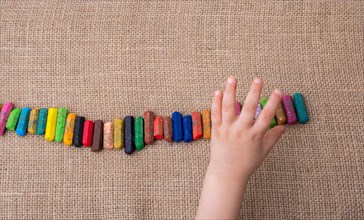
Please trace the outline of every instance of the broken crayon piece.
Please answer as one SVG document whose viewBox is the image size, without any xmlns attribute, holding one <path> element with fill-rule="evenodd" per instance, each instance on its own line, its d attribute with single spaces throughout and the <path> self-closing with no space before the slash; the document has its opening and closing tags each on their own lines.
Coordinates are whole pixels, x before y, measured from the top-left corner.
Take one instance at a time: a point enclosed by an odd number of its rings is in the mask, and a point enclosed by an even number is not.
<svg viewBox="0 0 364 220">
<path fill-rule="evenodd" d="M 306 106 L 303 95 L 300 93 L 294 93 L 293 96 L 293 101 L 294 105 L 297 115 L 298 122 L 301 124 L 306 124 L 309 120 L 309 118 Z"/>
<path fill-rule="evenodd" d="M 76 115 L 75 113 L 69 113 L 66 119 L 65 132 L 64 131 L 63 143 L 68 146 L 72 146 L 73 142 L 74 130 L 75 125 Z"/>
<path fill-rule="evenodd" d="M 173 132 L 173 140 L 176 142 L 181 142 L 183 139 L 183 125 L 182 121 L 183 117 L 181 113 L 179 112 L 173 112 L 172 114 Z"/>
<path fill-rule="evenodd" d="M 293 124 L 297 123 L 297 117 L 293 103 L 292 98 L 290 95 L 284 95 L 282 99 L 282 103 L 284 108 L 287 119 L 287 124 Z"/>
<path fill-rule="evenodd" d="M 6 102 L 1 109 L 0 118 L 0 136 L 4 134 L 6 128 L 6 124 L 8 120 L 11 111 L 14 107 L 14 104 L 10 102 Z"/>
<path fill-rule="evenodd" d="M 203 137 L 206 139 L 211 139 L 211 111 L 209 110 L 204 110 L 203 112 L 202 110 L 202 115 L 203 131 Z"/>
<path fill-rule="evenodd" d="M 162 116 L 157 116 L 154 121 L 154 139 L 158 140 L 162 140 L 163 138 L 163 120 Z"/>
<path fill-rule="evenodd" d="M 73 145 L 76 147 L 81 147 L 82 145 L 83 133 L 84 127 L 85 117 L 79 116 L 77 116 L 75 121 L 74 134 L 73 141 Z"/>
<path fill-rule="evenodd" d="M 18 122 L 20 115 L 21 111 L 22 110 L 18 108 L 14 108 L 10 113 L 6 124 L 6 129 L 11 130 L 9 131 L 14 131 L 16 128 L 16 126 Z"/>
<path fill-rule="evenodd" d="M 168 116 L 163 118 L 163 130 L 164 140 L 168 142 L 168 143 L 172 143 L 173 141 L 173 130 L 172 121 L 171 117 Z"/>
<path fill-rule="evenodd" d="M 93 132 L 94 126 L 94 122 L 90 120 L 86 120 L 84 123 L 84 127 L 82 141 L 82 145 L 86 147 L 90 147 L 92 144 Z"/>
<path fill-rule="evenodd" d="M 8 118 L 11 112 L 14 107 L 13 103 L 9 102 L 8 102 L 4 104 L 1 110 L 0 117 L 0 136 L 4 134 L 6 127 L 6 123 L 7 125 Z"/>
<path fill-rule="evenodd" d="M 25 136 L 27 134 L 27 130 L 28 126 L 29 118 L 31 110 L 31 108 L 26 107 L 21 110 L 21 112 L 17 126 L 16 130 L 16 134 L 18 134 L 20 136 Z"/>
<path fill-rule="evenodd" d="M 193 140 L 192 125 L 192 119 L 191 115 L 185 115 L 183 118 L 183 132 L 184 142 L 188 143 L 192 141 Z"/>
<path fill-rule="evenodd" d="M 284 109 L 282 103 L 279 103 L 276 113 L 276 118 L 278 126 L 279 125 L 284 125 L 286 122 L 286 115 L 284 111 Z"/>
<path fill-rule="evenodd" d="M 37 135 L 44 135 L 45 133 L 47 121 L 48 113 L 48 109 L 46 108 L 41 108 L 39 113 L 37 129 Z"/>
<path fill-rule="evenodd" d="M 146 144 L 150 145 L 154 143 L 154 113 L 151 111 L 147 111 L 143 113 L 144 125 L 144 139 Z M 136 144 L 137 146 L 137 143 Z M 138 150 L 138 147 L 137 148 Z"/>
<path fill-rule="evenodd" d="M 134 126 L 134 130 L 135 138 L 134 138 L 136 150 L 138 151 L 143 149 L 145 145 L 144 142 L 144 130 L 143 128 L 144 120 L 142 116 L 140 116 L 136 118 Z"/>
<path fill-rule="evenodd" d="M 108 122 L 104 124 L 104 141 L 103 145 L 105 149 L 113 149 L 113 124 L 112 122 Z"/>
<path fill-rule="evenodd" d="M 258 104 L 257 107 L 255 115 L 255 121 L 257 119 L 260 114 L 262 110 L 262 108 L 260 104 Z"/>
<path fill-rule="evenodd" d="M 236 115 L 240 115 L 242 108 L 242 104 L 241 103 L 237 101 L 235 106 L 236 114 Z"/>
<path fill-rule="evenodd" d="M 36 134 L 37 130 L 38 120 L 40 109 L 38 108 L 34 109 L 32 109 L 30 113 L 28 127 L 28 133 L 31 134 Z"/>
<path fill-rule="evenodd" d="M 268 98 L 266 97 L 260 100 L 260 104 L 262 108 L 262 112 L 264 109 L 264 107 L 268 101 Z M 274 116 L 271 122 L 270 127 L 272 127 L 272 128 L 276 126 L 277 124 L 275 117 Z"/>
<path fill-rule="evenodd" d="M 65 108 L 59 108 L 58 111 L 57 120 L 55 136 L 55 141 L 58 142 L 62 142 L 63 140 L 65 128 L 67 113 L 68 115 L 68 110 Z"/>
<path fill-rule="evenodd" d="M 132 116 L 126 116 L 124 119 L 124 132 L 125 130 L 124 137 L 124 152 L 129 155 L 133 153 L 135 151 L 134 136 L 134 117 Z"/>
<path fill-rule="evenodd" d="M 99 120 L 96 120 L 94 123 L 93 139 L 92 144 L 91 151 L 94 152 L 98 152 L 102 150 L 103 148 L 103 130 L 104 132 L 103 123 L 104 125 L 103 121 Z"/>
<path fill-rule="evenodd" d="M 200 112 L 193 112 L 191 113 L 192 121 L 193 135 L 193 139 L 196 140 L 200 139 L 202 137 L 203 133 L 202 125 L 201 114 Z"/>
<path fill-rule="evenodd" d="M 114 148 L 116 149 L 120 149 L 124 147 L 124 123 L 122 119 L 116 118 L 114 120 Z"/>
<path fill-rule="evenodd" d="M 54 141 L 55 135 L 56 125 L 57 119 L 58 109 L 54 108 L 49 108 L 48 111 L 47 121 L 45 135 L 45 139 L 50 142 L 53 141 Z"/>
</svg>

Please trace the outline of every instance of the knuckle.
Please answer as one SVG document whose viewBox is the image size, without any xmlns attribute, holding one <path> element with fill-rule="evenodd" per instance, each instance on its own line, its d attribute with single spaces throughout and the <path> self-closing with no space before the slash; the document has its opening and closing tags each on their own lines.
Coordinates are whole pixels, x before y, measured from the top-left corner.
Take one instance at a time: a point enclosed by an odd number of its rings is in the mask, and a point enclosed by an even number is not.
<svg viewBox="0 0 364 220">
<path fill-rule="evenodd" d="M 211 110 L 211 117 L 216 118 L 219 116 L 219 110 L 214 108 Z"/>
<path fill-rule="evenodd" d="M 260 141 L 258 140 L 262 139 L 262 133 L 260 132 L 253 132 L 251 135 L 252 139 L 255 141 Z"/>
<path fill-rule="evenodd" d="M 235 111 L 235 107 L 231 105 L 225 105 L 223 108 L 223 112 L 226 113 L 228 112 Z"/>
<path fill-rule="evenodd" d="M 257 106 L 254 105 L 250 103 L 246 103 L 243 107 L 243 109 L 247 112 L 255 112 L 257 107 Z"/>
<path fill-rule="evenodd" d="M 271 111 L 269 110 L 265 110 L 267 111 L 262 111 L 264 112 L 260 115 L 262 116 L 264 120 L 269 121 L 271 121 L 273 118 L 275 114 Z"/>
<path fill-rule="evenodd" d="M 216 126 L 219 126 L 217 125 L 221 124 L 221 120 L 217 117 L 212 117 L 211 123 Z"/>
</svg>

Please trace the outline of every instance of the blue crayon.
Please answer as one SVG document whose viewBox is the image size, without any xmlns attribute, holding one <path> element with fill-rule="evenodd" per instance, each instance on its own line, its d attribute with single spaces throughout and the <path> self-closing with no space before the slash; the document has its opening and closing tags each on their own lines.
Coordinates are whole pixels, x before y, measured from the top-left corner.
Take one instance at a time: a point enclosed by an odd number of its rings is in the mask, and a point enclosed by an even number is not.
<svg viewBox="0 0 364 220">
<path fill-rule="evenodd" d="M 30 108 L 23 108 L 21 111 L 19 119 L 16 130 L 16 133 L 20 136 L 25 136 L 27 132 L 29 118 L 31 110 Z"/>
<path fill-rule="evenodd" d="M 191 115 L 185 115 L 183 118 L 183 128 L 184 138 L 184 142 L 186 142 L 187 143 L 192 141 L 193 140 L 192 127 L 192 119 Z"/>
<path fill-rule="evenodd" d="M 37 131 L 36 134 L 39 135 L 44 135 L 45 133 L 46 126 L 47 122 L 48 110 L 47 108 L 41 108 L 40 111 L 38 119 Z"/>
<path fill-rule="evenodd" d="M 133 153 L 135 150 L 136 149 L 134 141 L 134 117 L 132 116 L 126 116 L 124 119 L 124 152 L 129 155 Z"/>
<path fill-rule="evenodd" d="M 177 112 L 173 112 L 172 116 L 173 132 L 173 140 L 176 142 L 181 142 L 183 139 L 183 126 L 182 121 L 183 117 L 181 113 Z"/>
</svg>

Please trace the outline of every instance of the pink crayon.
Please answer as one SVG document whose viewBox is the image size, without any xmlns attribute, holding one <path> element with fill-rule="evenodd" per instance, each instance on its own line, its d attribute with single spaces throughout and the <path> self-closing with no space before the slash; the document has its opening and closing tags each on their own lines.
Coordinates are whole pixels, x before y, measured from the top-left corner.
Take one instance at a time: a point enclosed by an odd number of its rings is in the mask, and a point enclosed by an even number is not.
<svg viewBox="0 0 364 220">
<path fill-rule="evenodd" d="M 292 97 L 293 96 L 287 95 L 282 97 L 282 102 L 287 118 L 287 124 L 293 124 L 297 123 L 297 117 L 295 109 L 293 104 Z"/>
<path fill-rule="evenodd" d="M 8 102 L 4 104 L 1 110 L 0 117 L 0 136 L 4 134 L 5 130 L 5 127 L 10 113 L 14 107 L 13 103 L 9 102 Z"/>
<path fill-rule="evenodd" d="M 236 102 L 235 111 L 236 109 L 236 115 L 240 115 L 242 107 L 242 106 L 240 102 Z"/>
</svg>

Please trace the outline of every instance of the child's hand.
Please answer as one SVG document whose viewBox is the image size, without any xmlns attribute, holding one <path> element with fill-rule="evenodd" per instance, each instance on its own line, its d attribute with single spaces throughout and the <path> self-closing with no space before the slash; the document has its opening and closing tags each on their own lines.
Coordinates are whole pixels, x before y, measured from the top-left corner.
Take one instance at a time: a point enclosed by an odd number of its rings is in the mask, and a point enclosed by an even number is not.
<svg viewBox="0 0 364 220">
<path fill-rule="evenodd" d="M 260 165 L 263 161 L 269 152 L 276 143 L 285 130 L 285 126 L 277 126 L 266 133 L 275 114 L 282 97 L 282 93 L 278 90 L 274 90 L 263 110 L 256 121 L 254 119 L 258 103 L 259 103 L 263 82 L 258 78 L 254 80 L 243 106 L 240 116 L 237 116 L 235 111 L 236 97 L 236 90 L 237 82 L 234 77 L 229 77 L 226 84 L 225 92 L 216 91 L 213 98 L 212 109 L 212 135 L 211 146 L 210 171 L 222 172 L 224 176 L 231 175 L 231 178 L 237 178 L 247 180 Z"/>
<path fill-rule="evenodd" d="M 243 197 L 247 183 L 250 177 L 263 161 L 285 130 L 284 126 L 277 126 L 266 133 L 275 114 L 282 97 L 282 93 L 278 90 L 274 91 L 257 120 L 254 119 L 262 88 L 263 82 L 259 79 L 255 79 L 243 106 L 241 114 L 237 117 L 235 109 L 236 101 L 236 87 L 237 83 L 235 77 L 229 77 L 226 86 L 224 94 L 220 91 L 215 92 L 212 107 L 212 129 L 211 152 L 210 163 L 205 178 L 201 196 L 200 203 L 196 218 L 201 219 L 237 219 L 240 211 Z"/>
</svg>

